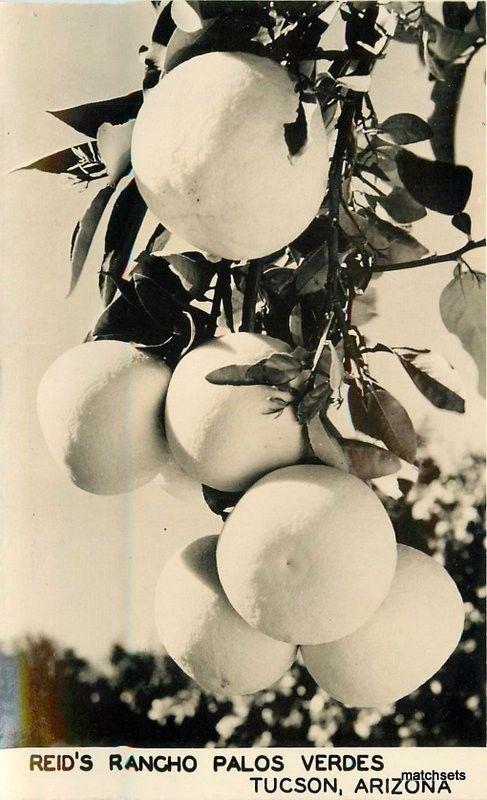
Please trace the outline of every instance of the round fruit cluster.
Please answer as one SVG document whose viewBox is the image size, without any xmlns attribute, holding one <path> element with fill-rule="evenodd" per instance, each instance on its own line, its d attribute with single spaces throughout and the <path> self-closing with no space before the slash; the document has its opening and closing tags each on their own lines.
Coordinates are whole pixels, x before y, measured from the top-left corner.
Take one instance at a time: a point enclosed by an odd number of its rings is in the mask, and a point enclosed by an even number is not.
<svg viewBox="0 0 487 800">
<path fill-rule="evenodd" d="M 275 682 L 293 662 L 299 645 L 305 664 L 320 686 L 341 702 L 357 706 L 377 706 L 407 695 L 435 673 L 457 645 L 463 626 L 463 605 L 453 580 L 435 560 L 412 548 L 396 544 L 392 523 L 375 493 L 358 477 L 328 466 L 307 462 L 305 433 L 284 390 L 272 389 L 286 401 L 281 414 L 269 414 L 269 386 L 218 385 L 205 380 L 210 371 L 232 364 L 251 364 L 274 353 L 290 350 L 286 344 L 261 334 L 235 333 L 215 339 L 190 351 L 172 373 L 165 364 L 131 344 L 109 340 L 84 343 L 62 355 L 48 370 L 39 387 L 38 404 L 41 425 L 51 450 L 76 485 L 95 494 L 115 494 L 133 490 L 177 464 L 181 472 L 212 488 L 242 494 L 218 535 L 200 538 L 173 556 L 163 568 L 156 594 L 156 621 L 164 646 L 177 663 L 206 690 L 228 694 L 252 693 Z"/>
<path fill-rule="evenodd" d="M 164 646 L 177 663 L 206 690 L 231 694 L 251 693 L 274 683 L 293 662 L 299 645 L 304 662 L 318 683 L 335 698 L 350 705 L 372 706 L 394 701 L 415 689 L 437 671 L 459 642 L 464 618 L 461 598 L 451 578 L 430 556 L 396 543 L 392 525 L 380 501 L 366 483 L 349 473 L 346 458 L 330 466 L 310 458 L 306 427 L 297 420 L 292 384 L 269 386 L 214 383 L 207 376 L 231 365 L 255 365 L 271 356 L 291 352 L 287 344 L 265 335 L 242 332 L 216 338 L 187 352 L 173 371 L 141 346 L 110 340 L 86 342 L 61 356 L 46 373 L 39 390 L 39 415 L 47 442 L 76 485 L 91 493 L 114 494 L 133 490 L 160 474 L 168 481 L 187 480 L 233 495 L 234 506 L 219 535 L 200 538 L 173 556 L 162 571 L 156 594 L 156 621 Z M 164 227 L 207 255 L 208 260 L 244 262 L 277 252 L 302 233 L 317 215 L 325 194 L 329 164 L 326 130 L 318 103 L 302 101 L 291 73 L 275 62 L 252 54 L 214 52 L 192 57 L 164 75 L 161 81 L 147 92 L 134 126 L 131 159 L 138 189 L 149 209 Z"/>
</svg>

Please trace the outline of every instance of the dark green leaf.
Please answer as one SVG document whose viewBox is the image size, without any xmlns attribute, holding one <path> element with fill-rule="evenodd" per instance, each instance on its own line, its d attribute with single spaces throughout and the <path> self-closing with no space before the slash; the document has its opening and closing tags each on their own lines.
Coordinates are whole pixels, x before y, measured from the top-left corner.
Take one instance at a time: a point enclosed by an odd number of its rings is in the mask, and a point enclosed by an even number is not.
<svg viewBox="0 0 487 800">
<path fill-rule="evenodd" d="M 378 196 L 376 200 L 394 220 L 401 224 L 411 223 L 423 218 L 427 212 L 423 205 L 416 202 L 405 188 L 395 187 L 389 195 L 385 196 Z"/>
<path fill-rule="evenodd" d="M 84 182 L 106 176 L 106 170 L 100 159 L 96 140 L 75 146 L 41 158 L 14 171 L 33 169 L 54 174 L 66 174 Z"/>
<path fill-rule="evenodd" d="M 432 54 L 445 62 L 450 63 L 467 50 L 475 41 L 477 37 L 477 33 L 469 33 L 444 26 L 432 17 L 426 14 L 424 20 L 429 33 L 428 48 Z"/>
<path fill-rule="evenodd" d="M 277 353 L 252 365 L 231 365 L 220 368 L 210 373 L 205 377 L 208 382 L 218 385 L 261 385 L 278 386 L 286 384 L 298 376 L 302 369 L 301 362 L 289 354 Z"/>
<path fill-rule="evenodd" d="M 363 395 L 355 381 L 349 385 L 347 397 L 347 402 L 353 425 L 359 431 L 376 439 L 375 432 L 371 427 L 368 415 L 367 406 Z"/>
<path fill-rule="evenodd" d="M 134 244 L 134 243 L 147 210 L 147 207 L 138 190 L 133 178 L 122 191 L 114 204 L 107 228 L 105 239 L 105 249 L 99 285 L 101 296 L 106 306 L 110 303 L 115 293 L 115 284 L 106 278 L 107 272 L 121 278 L 128 265 Z"/>
<path fill-rule="evenodd" d="M 303 370 L 310 370 L 313 364 L 314 359 L 314 355 L 313 351 L 308 350 L 300 346 L 296 346 L 293 350 L 290 355 L 300 364 Z"/>
<path fill-rule="evenodd" d="M 249 380 L 256 384 L 261 384 L 273 386 L 280 386 L 288 383 L 299 375 L 302 369 L 301 364 L 291 356 L 277 353 L 249 367 L 247 371 L 247 376 Z"/>
<path fill-rule="evenodd" d="M 225 520 L 228 515 L 229 510 L 233 508 L 241 497 L 243 493 L 237 493 L 223 492 L 202 484 L 202 491 L 204 499 L 211 511 L 217 515 L 221 516 Z"/>
<path fill-rule="evenodd" d="M 476 5 L 475 12 L 477 24 L 481 33 L 481 34 L 485 36 L 486 28 L 486 5 L 485 0 L 479 0 Z"/>
<path fill-rule="evenodd" d="M 417 441 L 413 426 L 408 414 L 402 406 L 391 394 L 381 387 L 371 385 L 367 387 L 363 396 L 356 383 L 351 383 L 348 394 L 348 404 L 353 424 L 356 429 L 373 438 L 382 440 L 389 450 L 406 461 L 413 461 L 416 453 Z"/>
<path fill-rule="evenodd" d="M 365 481 L 393 474 L 397 472 L 400 468 L 400 461 L 397 456 L 385 449 L 376 446 L 372 444 L 356 440 L 344 439 L 342 442 L 342 447 L 347 460 L 350 473 Z"/>
<path fill-rule="evenodd" d="M 358 3 L 356 8 L 355 4 L 349 4 L 347 7 L 350 12 L 346 22 L 345 35 L 346 43 L 350 51 L 358 57 L 363 57 L 365 53 L 369 54 L 369 51 L 364 49 L 364 45 L 368 45 L 371 49 L 380 40 L 382 35 L 377 29 L 376 24 L 378 9 L 376 5 L 367 3 L 363 4 Z"/>
<path fill-rule="evenodd" d="M 380 125 L 379 129 L 382 133 L 386 133 L 392 138 L 395 143 L 400 145 L 409 144 L 429 139 L 434 135 L 429 125 L 419 117 L 413 114 L 406 113 L 394 114 L 388 118 Z"/>
<path fill-rule="evenodd" d="M 341 445 L 340 437 L 336 435 L 328 425 L 326 417 L 322 414 L 314 414 L 307 424 L 307 429 L 309 441 L 314 454 L 323 463 L 327 465 L 346 472 L 348 471 L 348 461 Z"/>
<path fill-rule="evenodd" d="M 101 218 L 114 191 L 115 186 L 109 185 L 102 188 L 97 194 L 76 227 L 71 243 L 71 278 L 68 296 L 71 294 L 77 284 L 80 277 L 94 236 Z"/>
<path fill-rule="evenodd" d="M 302 296 L 324 290 L 328 272 L 328 248 L 325 243 L 315 252 L 311 255 L 307 257 L 297 269 L 295 273 L 295 285 L 298 296 Z"/>
<path fill-rule="evenodd" d="M 424 56 L 425 64 L 428 70 L 430 77 L 435 79 L 440 82 L 446 82 L 446 77 L 445 68 L 447 65 L 440 61 L 440 59 L 434 56 L 428 46 L 424 46 Z"/>
<path fill-rule="evenodd" d="M 215 273 L 214 265 L 207 262 L 202 254 L 194 252 L 195 253 L 176 254 L 164 256 L 170 265 L 172 271 L 176 274 L 185 290 L 187 291 L 192 299 L 204 300 L 206 292 L 209 288 Z M 158 251 L 154 251 L 156 255 Z"/>
<path fill-rule="evenodd" d="M 216 385 L 229 385 L 233 386 L 254 385 L 254 381 L 249 380 L 247 373 L 250 365 L 229 365 L 213 371 L 206 375 L 206 380 L 210 383 Z"/>
<path fill-rule="evenodd" d="M 100 125 L 106 122 L 116 125 L 122 124 L 136 117 L 143 101 L 142 91 L 136 91 L 128 95 L 60 110 L 48 112 L 79 132 L 95 138 Z"/>
<path fill-rule="evenodd" d="M 467 3 L 454 0 L 448 0 L 448 2 L 443 2 L 442 9 L 444 22 L 447 27 L 458 30 L 464 30 L 471 18 L 474 12 L 468 8 Z"/>
<path fill-rule="evenodd" d="M 444 162 L 427 160 L 419 157 L 405 150 L 401 150 L 397 157 L 397 164 L 400 177 L 406 188 L 417 201 L 426 207 L 444 214 L 453 215 L 463 210 L 470 195 L 472 180 L 472 172 L 468 167 L 451 164 Z"/>
<path fill-rule="evenodd" d="M 138 300 L 155 325 L 164 327 L 167 319 L 177 317 L 179 313 L 189 307 L 189 296 L 184 290 L 176 276 L 172 273 L 164 259 L 160 259 L 142 254 L 137 260 L 137 264 L 132 275 Z M 160 267 L 160 275 L 155 271 Z"/>
<path fill-rule="evenodd" d="M 169 365 L 174 366 L 180 356 L 185 344 L 183 337 L 174 338 L 172 321 L 161 317 L 160 324 L 156 326 L 142 307 L 136 294 L 133 281 L 129 282 L 123 281 L 124 287 L 123 292 L 102 312 L 91 333 L 91 339 L 113 339 L 144 344 L 148 346 L 163 347 Z"/>
<path fill-rule="evenodd" d="M 164 7 L 160 13 L 152 33 L 152 41 L 164 46 L 167 46 L 168 42 L 176 27 L 176 26 L 171 13 L 172 2 L 168 2 Z"/>
<path fill-rule="evenodd" d="M 327 217 L 321 216 L 315 218 L 300 236 L 289 245 L 291 252 L 299 257 L 304 257 L 313 253 L 326 244 L 329 233 L 329 222 Z"/>
<path fill-rule="evenodd" d="M 79 220 L 76 224 L 71 237 L 70 246 L 70 260 L 72 260 L 74 247 L 80 230 L 80 222 Z"/>
<path fill-rule="evenodd" d="M 418 389 L 433 405 L 441 409 L 445 409 L 461 413 L 465 413 L 465 403 L 463 398 L 456 392 L 452 389 L 448 387 L 438 379 L 442 371 L 447 379 L 449 367 L 440 363 L 440 370 L 436 370 L 433 374 L 434 363 L 432 362 L 430 367 L 420 356 L 410 355 L 408 356 L 399 356 L 402 365 L 411 378 Z"/>
<path fill-rule="evenodd" d="M 354 172 L 360 176 L 361 172 L 369 173 L 374 176 L 385 182 L 390 182 L 389 176 L 379 167 L 377 163 L 373 162 L 369 162 L 369 163 L 361 165 L 357 164 Z"/>
<path fill-rule="evenodd" d="M 331 398 L 332 392 L 328 381 L 322 379 L 320 383 L 307 393 L 300 402 L 297 409 L 297 418 L 300 424 L 306 424 L 319 412 L 327 408 Z"/>
<path fill-rule="evenodd" d="M 367 221 L 363 229 L 364 236 L 367 243 L 375 250 L 376 260 L 378 264 L 389 263 L 400 263 L 424 257 L 428 251 L 423 245 L 407 232 L 369 212 L 367 216 Z"/>
<path fill-rule="evenodd" d="M 445 80 L 435 80 L 431 96 L 434 105 L 434 110 L 428 121 L 433 131 L 432 147 L 435 157 L 443 162 L 455 163 L 455 153 L 454 138 L 459 102 L 465 79 L 466 66 L 462 64 L 453 64 L 444 66 Z"/>
<path fill-rule="evenodd" d="M 128 303 L 123 296 L 119 296 L 106 308 L 97 321 L 91 333 L 91 338 L 96 340 L 101 339 L 112 339 L 131 342 L 142 342 L 160 344 L 161 340 L 160 331 L 150 325 L 145 313 L 139 306 L 135 307 Z M 169 338 L 170 331 L 166 334 Z"/>
<path fill-rule="evenodd" d="M 284 135 L 288 150 L 291 157 L 298 155 L 301 150 L 305 147 L 308 134 L 306 116 L 304 111 L 303 104 L 299 101 L 297 116 L 294 122 L 284 124 Z"/>
<path fill-rule="evenodd" d="M 471 220 L 470 215 L 464 212 L 460 212 L 452 217 L 452 222 L 453 226 L 470 237 L 471 231 Z"/>
<path fill-rule="evenodd" d="M 253 52 L 259 55 L 263 55 L 263 47 L 256 42 L 252 42 L 252 37 L 259 33 L 260 23 L 257 15 L 241 14 L 230 14 L 216 17 L 202 30 L 190 35 L 192 40 L 187 45 L 176 51 L 165 66 L 167 71 L 175 68 L 189 59 L 205 53 L 214 51 L 229 52 L 242 51 Z"/>
<path fill-rule="evenodd" d="M 386 390 L 380 387 L 371 387 L 367 393 L 366 399 L 367 403 L 367 411 L 372 428 L 376 433 L 376 438 L 381 439 L 389 450 L 408 462 L 413 462 L 416 454 L 417 440 L 413 425 L 408 414 L 401 404 Z"/>
</svg>

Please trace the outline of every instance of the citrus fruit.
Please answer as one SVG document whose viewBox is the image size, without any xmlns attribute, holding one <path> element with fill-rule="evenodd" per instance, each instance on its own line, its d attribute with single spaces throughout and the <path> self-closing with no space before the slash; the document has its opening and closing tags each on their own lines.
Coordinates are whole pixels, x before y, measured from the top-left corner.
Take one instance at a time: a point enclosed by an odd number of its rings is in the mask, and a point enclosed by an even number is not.
<svg viewBox="0 0 487 800">
<path fill-rule="evenodd" d="M 196 540 L 172 556 L 163 569 L 156 589 L 155 608 L 156 625 L 166 650 L 181 668 L 207 691 L 228 694 L 243 694 L 255 692 L 276 682 L 294 661 L 296 648 L 292 645 L 274 640 L 251 628 L 233 609 L 223 591 L 217 573 L 215 558 L 217 536 L 207 536 Z"/>
<path fill-rule="evenodd" d="M 167 439 L 174 457 L 183 469 L 202 483 L 222 491 L 241 491 L 269 470 L 298 461 L 304 452 L 305 444 L 303 431 L 296 418 L 293 406 L 275 407 L 269 397 L 279 397 L 284 403 L 292 400 L 290 393 L 263 385 L 216 385 L 206 381 L 206 376 L 220 367 L 238 364 L 253 364 L 275 352 L 290 352 L 285 343 L 267 336 L 242 332 L 227 335 L 200 346 L 186 355 L 177 365 L 170 383 L 166 401 L 165 420 Z"/>
<path fill-rule="evenodd" d="M 396 563 L 396 548 L 394 532 L 387 514 L 375 494 L 359 478 L 330 467 L 315 465 L 299 465 L 276 470 L 255 483 L 239 501 L 225 523 L 218 543 L 217 560 L 220 579 L 231 603 L 249 624 L 274 638 L 299 644 L 331 641 L 347 635 L 364 623 L 383 601 L 391 585 Z"/>
<path fill-rule="evenodd" d="M 274 252 L 294 239 L 305 229 L 317 213 L 325 193 L 328 168 L 327 140 L 319 106 L 307 104 L 307 139 L 301 150 L 291 157 L 285 138 L 285 125 L 295 123 L 299 108 L 299 97 L 289 73 L 280 65 L 264 57 L 239 52 L 212 52 L 189 59 L 168 73 L 147 95 L 135 123 L 132 142 L 132 162 L 137 185 L 150 210 L 166 227 L 197 247 L 214 255 L 237 260 L 255 258 Z"/>
<path fill-rule="evenodd" d="M 397 567 L 391 590 L 378 610 L 361 628 L 345 638 L 327 644 L 303 647 L 302 652 L 305 665 L 319 685 L 334 698 L 350 706 L 373 707 L 391 703 L 410 693 L 436 673 L 456 647 L 463 629 L 464 615 L 462 600 L 455 584 L 444 568 L 429 556 L 408 546 L 399 545 Z"/>
<path fill-rule="evenodd" d="M 156 483 L 169 495 L 181 501 L 189 503 L 204 503 L 204 499 L 201 484 L 185 472 L 179 465 L 174 458 L 166 442 L 164 457 L 164 464 L 156 478 Z"/>
<path fill-rule="evenodd" d="M 152 479 L 164 465 L 167 449 L 162 427 L 164 400 L 171 373 L 167 366 L 125 342 L 109 340 L 84 343 L 62 354 L 49 368 L 41 380 L 38 392 L 38 412 L 42 430 L 47 443 L 57 461 L 66 469 L 72 481 L 80 488 L 96 494 L 117 494 L 133 490 Z"/>
</svg>

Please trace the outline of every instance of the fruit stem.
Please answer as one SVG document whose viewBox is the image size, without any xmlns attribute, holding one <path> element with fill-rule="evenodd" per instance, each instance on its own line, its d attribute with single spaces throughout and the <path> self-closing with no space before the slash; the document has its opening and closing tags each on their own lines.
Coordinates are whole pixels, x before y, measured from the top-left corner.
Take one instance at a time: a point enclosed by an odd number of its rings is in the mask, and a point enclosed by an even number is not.
<svg viewBox="0 0 487 800">
<path fill-rule="evenodd" d="M 330 167 L 329 180 L 329 211 L 330 231 L 328 239 L 329 257 L 329 266 L 326 286 L 327 302 L 326 310 L 329 314 L 335 305 L 338 285 L 338 277 L 340 268 L 339 255 L 339 214 L 342 195 L 342 178 L 348 150 L 352 125 L 357 103 L 346 100 L 337 123 L 337 139 Z"/>
<path fill-rule="evenodd" d="M 263 265 L 262 261 L 256 260 L 249 263 L 248 271 L 246 279 L 242 311 L 242 322 L 240 326 L 240 331 L 255 332 L 255 318 L 257 295 L 261 277 L 263 270 Z"/>
</svg>

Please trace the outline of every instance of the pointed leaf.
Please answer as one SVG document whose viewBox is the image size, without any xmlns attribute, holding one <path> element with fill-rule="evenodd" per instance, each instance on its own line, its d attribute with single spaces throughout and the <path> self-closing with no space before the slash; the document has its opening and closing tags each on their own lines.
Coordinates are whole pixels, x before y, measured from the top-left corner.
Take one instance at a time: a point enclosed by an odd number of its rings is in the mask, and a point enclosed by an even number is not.
<svg viewBox="0 0 487 800">
<path fill-rule="evenodd" d="M 387 133 L 393 140 L 397 144 L 401 145 L 414 143 L 432 138 L 433 133 L 429 125 L 419 117 L 413 114 L 405 113 L 401 113 L 390 116 L 380 125 L 379 130 L 383 133 Z"/>
<path fill-rule="evenodd" d="M 295 284 L 298 295 L 302 296 L 324 290 L 328 272 L 328 246 L 325 244 L 318 248 L 312 255 L 307 257 L 297 269 L 295 275 Z"/>
<path fill-rule="evenodd" d="M 118 277 L 122 276 L 129 262 L 135 240 L 145 215 L 147 207 L 138 190 L 133 178 L 122 191 L 114 204 L 108 225 L 105 238 L 105 250 L 102 269 L 100 276 L 100 292 L 106 306 L 112 300 L 115 293 L 115 286 L 112 281 L 106 280 L 106 274 L 111 273 Z"/>
<path fill-rule="evenodd" d="M 309 439 L 313 452 L 322 463 L 348 473 L 348 461 L 340 442 L 327 428 L 325 419 L 322 422 L 322 415 L 316 414 L 307 422 L 307 430 Z"/>
<path fill-rule="evenodd" d="M 373 212 L 369 212 L 363 230 L 366 241 L 376 252 L 376 260 L 378 264 L 389 263 L 400 263 L 424 257 L 429 251 L 412 236 L 402 229 L 376 216 Z M 359 215 L 354 215 L 363 220 Z"/>
<path fill-rule="evenodd" d="M 465 413 L 465 403 L 460 394 L 447 384 L 456 383 L 456 374 L 447 361 L 437 354 L 428 354 L 415 354 L 399 356 L 402 365 L 411 378 L 418 389 L 433 405 L 439 408 L 454 411 L 458 413 Z"/>
<path fill-rule="evenodd" d="M 376 438 L 381 439 L 389 450 L 408 462 L 413 462 L 416 454 L 417 440 L 413 426 L 408 414 L 401 404 L 386 390 L 380 387 L 372 387 L 367 394 L 367 409 L 372 429 L 376 431 Z"/>
<path fill-rule="evenodd" d="M 475 361 L 478 371 L 478 390 L 485 397 L 486 343 L 486 298 L 485 294 L 486 278 L 484 273 L 470 272 L 463 273 L 456 269 L 454 277 L 442 292 L 440 299 L 440 311 L 443 322 L 448 330 L 459 338 L 463 347 Z"/>
<path fill-rule="evenodd" d="M 248 370 L 251 365 L 229 365 L 215 370 L 206 375 L 206 380 L 210 383 L 216 385 L 227 385 L 234 386 L 253 385 L 253 381 L 249 380 L 247 374 Z"/>
<path fill-rule="evenodd" d="M 331 355 L 330 372 L 330 386 L 334 393 L 339 390 L 343 382 L 344 376 L 344 369 L 343 364 L 337 353 L 336 349 L 332 343 L 328 341 L 327 345 Z"/>
<path fill-rule="evenodd" d="M 168 2 L 164 7 L 160 13 L 152 33 L 152 41 L 163 46 L 167 46 L 171 36 L 173 33 L 176 27 L 172 14 L 172 3 Z"/>
<path fill-rule="evenodd" d="M 76 224 L 71 237 L 70 246 L 70 260 L 72 260 L 74 247 L 80 230 L 80 222 L 79 220 Z"/>
<path fill-rule="evenodd" d="M 471 231 L 471 220 L 470 215 L 464 212 L 460 212 L 452 217 L 452 222 L 453 226 L 470 237 Z"/>
<path fill-rule="evenodd" d="M 48 112 L 76 130 L 88 136 L 95 138 L 99 127 L 106 122 L 116 125 L 124 123 L 136 117 L 143 101 L 142 91 L 137 91 L 127 95 L 110 99 L 55 111 Z"/>
<path fill-rule="evenodd" d="M 31 163 L 18 167 L 15 171 L 33 169 L 54 174 L 68 174 L 80 180 L 89 180 L 106 176 L 106 170 L 100 160 L 96 141 L 90 141 L 41 158 Z"/>
<path fill-rule="evenodd" d="M 109 201 L 116 187 L 109 185 L 102 188 L 97 194 L 75 229 L 71 243 L 71 281 L 68 296 L 71 294 L 77 284 L 82 272 L 91 244 L 99 223 Z"/>
<path fill-rule="evenodd" d="M 329 222 L 327 217 L 321 216 L 315 218 L 300 236 L 289 245 L 290 251 L 299 256 L 305 257 L 314 253 L 322 248 L 326 245 L 330 227 Z"/>
<path fill-rule="evenodd" d="M 105 309 L 96 322 L 91 334 L 93 339 L 106 338 L 152 344 L 159 344 L 164 337 L 159 328 L 153 326 L 151 321 L 147 316 L 138 302 L 133 282 L 129 282 L 124 294 L 119 296 Z M 170 332 L 167 328 L 166 335 L 168 336 Z"/>
<path fill-rule="evenodd" d="M 191 298 L 198 299 L 203 299 L 209 287 L 214 276 L 214 270 L 208 262 L 203 257 L 196 253 L 190 254 L 174 254 L 166 256 L 166 259 L 171 266 L 172 271 L 177 275 L 186 291 L 188 292 Z"/>
<path fill-rule="evenodd" d="M 360 391 L 358 386 L 354 381 L 349 388 L 347 399 L 352 421 L 357 430 L 373 438 L 382 440 L 388 449 L 406 461 L 413 461 L 416 453 L 417 441 L 412 423 L 406 411 L 396 399 L 381 387 L 373 386 L 366 387 L 365 396 Z"/>
<path fill-rule="evenodd" d="M 376 446 L 372 444 L 355 440 L 346 439 L 342 441 L 342 448 L 346 458 L 349 472 L 354 475 L 365 481 L 393 474 L 399 470 L 401 465 L 398 457 L 387 450 Z"/>
<path fill-rule="evenodd" d="M 464 209 L 470 195 L 472 180 L 472 172 L 468 167 L 455 165 L 444 162 L 436 161 L 436 162 L 421 158 L 405 150 L 401 150 L 398 154 L 396 161 L 400 177 L 406 188 L 415 199 L 415 200 L 428 208 L 450 216 L 460 212 Z"/>
<path fill-rule="evenodd" d="M 370 423 L 366 401 L 356 382 L 355 381 L 350 384 L 347 395 L 347 402 L 352 422 L 355 428 L 359 431 L 376 439 L 375 431 Z"/>
<path fill-rule="evenodd" d="M 304 344 L 304 340 L 302 322 L 302 312 L 300 303 L 297 303 L 292 310 L 289 320 L 289 328 L 294 345 L 303 346 Z"/>
<path fill-rule="evenodd" d="M 315 415 L 321 411 L 326 409 L 329 404 L 331 397 L 331 389 L 328 381 L 323 379 L 320 383 L 307 393 L 300 402 L 297 409 L 297 419 L 300 424 L 305 424 L 311 420 Z"/>
<path fill-rule="evenodd" d="M 276 386 L 287 384 L 299 375 L 302 369 L 301 364 L 291 356 L 287 354 L 277 353 L 249 367 L 247 371 L 247 378 L 257 384 L 262 384 Z"/>
<path fill-rule="evenodd" d="M 416 202 L 407 190 L 403 188 L 395 187 L 389 195 L 385 196 L 378 196 L 377 201 L 394 220 L 401 224 L 406 224 L 411 223 L 423 218 L 427 213 L 424 206 Z"/>
<path fill-rule="evenodd" d="M 444 26 L 432 17 L 426 14 L 424 18 L 427 25 L 429 36 L 428 47 L 432 54 L 445 62 L 452 62 L 463 53 L 476 41 L 477 33 L 471 33 Z"/>
<path fill-rule="evenodd" d="M 444 67 L 445 80 L 435 80 L 431 96 L 435 108 L 428 121 L 434 133 L 431 145 L 436 158 L 445 162 L 455 163 L 455 130 L 460 98 L 465 79 L 466 69 L 465 64 L 451 64 Z"/>
</svg>

